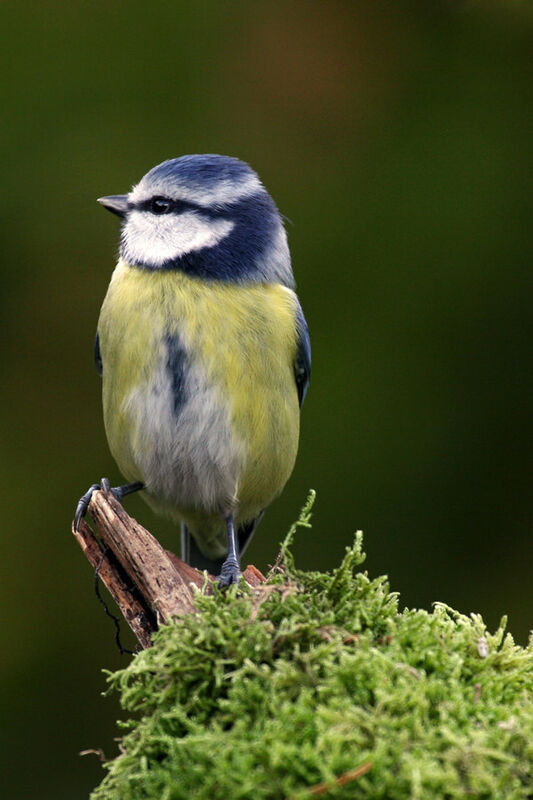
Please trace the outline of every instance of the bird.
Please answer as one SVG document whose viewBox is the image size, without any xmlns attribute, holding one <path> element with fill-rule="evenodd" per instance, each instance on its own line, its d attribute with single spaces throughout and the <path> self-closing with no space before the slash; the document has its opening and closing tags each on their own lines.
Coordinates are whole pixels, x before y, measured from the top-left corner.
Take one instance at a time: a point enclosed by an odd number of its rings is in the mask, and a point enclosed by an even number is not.
<svg viewBox="0 0 533 800">
<path fill-rule="evenodd" d="M 300 412 L 310 380 L 311 348 L 307 323 L 296 293 L 284 219 L 254 169 L 238 158 L 215 154 L 198 154 L 168 159 L 149 170 L 128 194 L 103 196 L 97 202 L 121 219 L 119 256 L 100 312 L 94 350 L 96 368 L 101 375 L 104 425 L 110 451 L 128 483 L 111 489 L 108 478 L 92 485 L 77 504 L 74 521 L 77 530 L 95 489 L 111 491 L 117 500 L 138 490 L 155 511 L 180 524 L 182 560 L 217 575 L 220 589 L 239 582 L 241 575 L 240 558 L 268 505 L 280 494 L 292 472 L 298 449 Z"/>
</svg>

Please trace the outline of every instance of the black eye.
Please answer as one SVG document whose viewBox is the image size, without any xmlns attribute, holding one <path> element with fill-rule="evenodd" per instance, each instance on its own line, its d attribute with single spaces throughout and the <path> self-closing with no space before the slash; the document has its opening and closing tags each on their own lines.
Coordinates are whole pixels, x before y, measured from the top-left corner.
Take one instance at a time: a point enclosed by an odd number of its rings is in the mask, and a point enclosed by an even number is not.
<svg viewBox="0 0 533 800">
<path fill-rule="evenodd" d="M 155 197 L 151 200 L 150 209 L 154 214 L 163 214 L 168 213 L 171 209 L 171 202 L 169 199 L 162 197 Z"/>
</svg>

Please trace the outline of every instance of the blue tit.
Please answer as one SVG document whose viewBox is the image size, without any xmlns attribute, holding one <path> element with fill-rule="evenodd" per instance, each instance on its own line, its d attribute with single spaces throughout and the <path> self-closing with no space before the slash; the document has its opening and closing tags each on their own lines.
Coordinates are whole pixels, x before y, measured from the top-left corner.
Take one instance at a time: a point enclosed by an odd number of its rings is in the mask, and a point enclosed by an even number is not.
<svg viewBox="0 0 533 800">
<path fill-rule="evenodd" d="M 310 341 L 306 322 L 296 294 L 287 238 L 280 212 L 256 173 L 243 160 L 219 155 L 189 155 L 165 161 L 150 170 L 128 194 L 103 197 L 97 201 L 122 219 L 120 253 L 100 314 L 95 345 L 95 362 L 102 377 L 104 423 L 110 450 L 128 484 L 111 490 L 118 499 L 138 489 L 153 509 L 181 523 L 182 558 L 196 567 L 218 573 L 221 587 L 239 581 L 240 558 L 267 506 L 281 492 L 292 471 L 298 448 L 300 410 L 310 378 Z M 86 511 L 95 483 L 78 503 L 75 526 Z"/>
</svg>

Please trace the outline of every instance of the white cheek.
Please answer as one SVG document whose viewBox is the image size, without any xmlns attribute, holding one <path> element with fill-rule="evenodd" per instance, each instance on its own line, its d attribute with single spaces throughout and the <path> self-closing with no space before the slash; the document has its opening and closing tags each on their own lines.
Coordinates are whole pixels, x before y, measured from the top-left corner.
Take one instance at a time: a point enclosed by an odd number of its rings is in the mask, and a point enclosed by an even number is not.
<svg viewBox="0 0 533 800">
<path fill-rule="evenodd" d="M 147 212 L 131 211 L 122 233 L 122 244 L 121 255 L 128 264 L 148 264 L 157 266 L 191 252 L 216 245 L 230 233 L 234 226 L 234 222 L 227 220 L 210 220 L 194 212 L 186 212 L 179 215 L 170 214 L 158 216 Z"/>
</svg>

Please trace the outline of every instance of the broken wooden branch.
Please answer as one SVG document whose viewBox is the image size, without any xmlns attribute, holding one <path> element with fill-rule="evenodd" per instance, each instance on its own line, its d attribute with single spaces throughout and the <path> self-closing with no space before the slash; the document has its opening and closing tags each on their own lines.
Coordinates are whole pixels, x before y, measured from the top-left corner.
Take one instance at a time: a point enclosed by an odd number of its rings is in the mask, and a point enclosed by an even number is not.
<svg viewBox="0 0 533 800">
<path fill-rule="evenodd" d="M 72 531 L 87 558 L 98 573 L 142 647 L 151 646 L 151 637 L 160 624 L 167 624 L 175 617 L 181 617 L 194 611 L 194 589 L 203 587 L 206 581 L 205 575 L 187 564 L 172 553 L 164 549 L 153 535 L 126 513 L 123 507 L 111 494 L 107 495 L 101 491 L 95 491 L 87 510 L 95 525 L 98 536 L 83 519 L 77 531 L 72 526 Z M 249 585 L 256 586 L 265 581 L 264 576 L 252 565 L 244 571 L 243 577 Z M 212 585 L 207 585 L 206 592 L 213 592 Z M 212 582 L 214 576 L 208 576 L 208 580 Z"/>
</svg>

